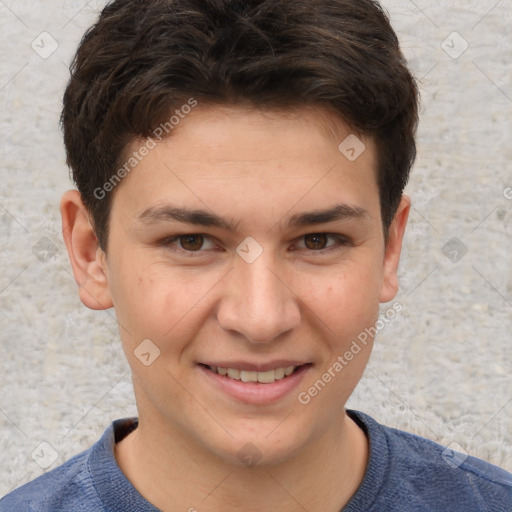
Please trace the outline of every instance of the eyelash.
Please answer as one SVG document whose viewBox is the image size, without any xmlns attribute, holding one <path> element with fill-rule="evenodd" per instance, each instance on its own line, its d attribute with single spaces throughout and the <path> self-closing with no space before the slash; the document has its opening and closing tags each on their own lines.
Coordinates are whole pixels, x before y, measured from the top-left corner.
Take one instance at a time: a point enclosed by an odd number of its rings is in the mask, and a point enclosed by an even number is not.
<svg viewBox="0 0 512 512">
<path fill-rule="evenodd" d="M 320 255 L 343 249 L 343 248 L 353 245 L 352 241 L 345 236 L 333 233 L 314 232 L 303 235 L 298 239 L 303 239 L 308 236 L 319 235 L 325 235 L 329 238 L 337 239 L 337 243 L 323 249 L 314 250 L 305 248 L 307 252 Z M 173 243 L 190 236 L 200 236 L 206 239 L 210 239 L 210 236 L 200 233 L 191 233 L 187 234 L 179 235 L 165 238 L 157 244 L 168 248 L 174 252 L 185 254 L 188 257 L 201 257 L 205 251 L 203 250 L 191 251 L 173 246 Z"/>
</svg>

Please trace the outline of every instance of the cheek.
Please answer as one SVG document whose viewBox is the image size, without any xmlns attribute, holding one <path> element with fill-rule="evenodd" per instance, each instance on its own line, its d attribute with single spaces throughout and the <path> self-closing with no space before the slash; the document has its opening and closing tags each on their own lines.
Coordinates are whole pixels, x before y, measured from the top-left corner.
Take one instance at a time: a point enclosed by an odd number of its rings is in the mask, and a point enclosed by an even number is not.
<svg viewBox="0 0 512 512">
<path fill-rule="evenodd" d="M 326 275 L 323 279 L 315 278 L 303 281 L 302 287 L 309 306 L 314 308 L 321 318 L 328 316 L 329 320 L 337 326 L 336 332 L 340 334 L 355 329 L 366 326 L 367 322 L 372 322 L 378 315 L 379 307 L 380 275 L 372 270 L 371 265 L 365 266 L 354 264 L 346 267 L 336 275 Z"/>
<path fill-rule="evenodd" d="M 121 332 L 124 342 L 133 337 L 131 344 L 140 339 L 156 337 L 165 329 L 169 330 L 172 326 L 172 316 L 176 311 L 178 300 L 175 287 L 169 287 L 162 278 L 147 268 L 133 260 L 124 260 L 121 264 L 116 266 L 109 276 L 110 288 L 114 303 L 117 318 L 121 328 Z"/>
<path fill-rule="evenodd" d="M 137 265 L 133 260 L 131 265 L 125 264 L 116 269 L 111 290 L 113 295 L 117 317 L 123 329 L 123 341 L 132 345 L 146 338 L 151 339 L 163 349 L 172 340 L 173 348 L 185 337 L 204 322 L 205 308 L 220 276 L 174 269 L 160 263 L 144 264 Z"/>
<path fill-rule="evenodd" d="M 313 376 L 304 389 L 303 399 L 314 401 L 317 415 L 327 422 L 333 413 L 332 403 L 345 403 L 358 383 L 369 360 L 373 346 L 374 327 L 378 318 L 379 308 L 378 296 L 379 290 L 379 281 L 373 272 L 366 272 L 354 269 L 331 281 L 324 289 L 323 294 L 317 293 L 323 299 L 314 306 L 320 321 L 316 320 L 316 325 L 327 325 L 323 356 L 317 374 Z"/>
</svg>

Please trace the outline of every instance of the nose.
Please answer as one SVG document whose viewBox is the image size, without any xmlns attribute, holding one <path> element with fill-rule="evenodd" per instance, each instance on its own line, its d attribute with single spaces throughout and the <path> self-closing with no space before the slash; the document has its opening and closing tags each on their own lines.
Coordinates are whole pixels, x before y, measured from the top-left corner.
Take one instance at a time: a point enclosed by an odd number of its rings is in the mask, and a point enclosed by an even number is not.
<svg viewBox="0 0 512 512">
<path fill-rule="evenodd" d="M 300 310 L 295 293 L 279 274 L 279 268 L 265 251 L 254 261 L 249 264 L 240 257 L 235 260 L 234 267 L 227 276 L 228 282 L 226 290 L 221 299 L 217 314 L 218 323 L 224 330 L 238 333 L 253 343 L 269 343 L 285 333 L 294 329 L 300 324 Z"/>
</svg>

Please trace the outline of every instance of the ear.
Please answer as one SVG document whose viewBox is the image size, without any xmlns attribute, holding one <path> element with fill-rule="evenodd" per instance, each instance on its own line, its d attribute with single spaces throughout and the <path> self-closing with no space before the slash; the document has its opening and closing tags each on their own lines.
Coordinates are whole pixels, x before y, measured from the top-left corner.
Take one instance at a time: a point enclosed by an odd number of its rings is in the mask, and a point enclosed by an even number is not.
<svg viewBox="0 0 512 512">
<path fill-rule="evenodd" d="M 385 249 L 383 276 L 379 299 L 380 302 L 389 302 L 396 296 L 399 286 L 397 273 L 405 230 L 410 210 L 411 202 L 409 196 L 403 195 L 395 216 L 390 226 L 388 240 Z"/>
<path fill-rule="evenodd" d="M 105 254 L 100 248 L 86 209 L 82 201 L 80 193 L 76 190 L 70 190 L 63 195 L 60 205 L 63 235 L 76 282 L 79 286 L 79 297 L 83 304 L 92 310 L 104 310 L 113 306 L 108 285 L 106 269 Z"/>
</svg>

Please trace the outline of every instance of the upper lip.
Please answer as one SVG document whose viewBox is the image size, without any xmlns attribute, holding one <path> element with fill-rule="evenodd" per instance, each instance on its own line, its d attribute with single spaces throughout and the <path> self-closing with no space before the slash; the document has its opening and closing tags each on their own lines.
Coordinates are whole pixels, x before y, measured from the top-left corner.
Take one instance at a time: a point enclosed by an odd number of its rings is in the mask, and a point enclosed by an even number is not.
<svg viewBox="0 0 512 512">
<path fill-rule="evenodd" d="M 263 372 L 272 370 L 278 368 L 285 368 L 290 366 L 294 366 L 296 367 L 304 365 L 309 363 L 302 361 L 281 359 L 263 363 L 257 363 L 239 360 L 233 361 L 212 361 L 200 363 L 205 365 L 214 367 L 238 369 L 238 370 Z"/>
</svg>

